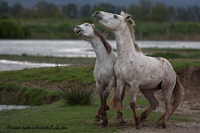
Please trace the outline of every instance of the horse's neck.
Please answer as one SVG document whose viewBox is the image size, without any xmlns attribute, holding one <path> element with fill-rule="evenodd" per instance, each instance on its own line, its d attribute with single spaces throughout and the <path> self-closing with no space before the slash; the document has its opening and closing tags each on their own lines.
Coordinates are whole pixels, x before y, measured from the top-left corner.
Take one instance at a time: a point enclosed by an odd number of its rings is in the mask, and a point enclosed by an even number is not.
<svg viewBox="0 0 200 133">
<path fill-rule="evenodd" d="M 135 39 L 133 38 L 132 37 L 128 27 L 124 27 L 123 29 L 115 31 L 114 33 L 116 38 L 117 49 L 117 53 L 118 59 L 122 60 L 126 60 L 133 57 L 134 56 L 136 52 L 135 50 L 134 43 Z"/>
<path fill-rule="evenodd" d="M 99 37 L 93 37 L 95 38 L 90 38 L 89 41 L 91 44 L 95 52 L 96 56 L 96 60 L 101 63 L 106 62 L 106 61 L 108 58 L 108 54 L 105 48 L 103 43 L 100 39 Z"/>
</svg>

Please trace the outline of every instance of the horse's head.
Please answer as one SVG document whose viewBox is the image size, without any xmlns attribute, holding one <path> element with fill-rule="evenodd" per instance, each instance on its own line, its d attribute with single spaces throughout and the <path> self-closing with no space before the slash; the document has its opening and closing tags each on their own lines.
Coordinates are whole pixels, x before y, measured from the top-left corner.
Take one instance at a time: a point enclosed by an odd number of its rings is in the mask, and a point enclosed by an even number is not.
<svg viewBox="0 0 200 133">
<path fill-rule="evenodd" d="M 102 42 L 106 49 L 108 53 L 111 53 L 111 49 L 112 49 L 109 43 L 106 41 L 105 36 L 104 34 L 104 36 L 99 33 L 97 29 L 96 29 L 94 24 L 85 23 L 80 25 L 79 25 L 74 28 L 74 32 L 78 34 L 77 35 L 81 36 L 86 41 L 88 41 L 92 38 L 96 38 L 98 37 Z"/>
<path fill-rule="evenodd" d="M 85 23 L 80 25 L 79 25 L 74 28 L 74 32 L 78 34 L 76 35 L 78 35 L 84 38 L 85 39 L 86 38 L 90 38 L 94 37 L 95 33 L 94 35 L 94 29 L 95 25 L 93 24 Z"/>
<path fill-rule="evenodd" d="M 123 22 L 127 22 L 133 24 L 131 25 L 135 25 L 134 21 L 132 20 L 131 15 L 126 14 L 123 12 L 121 12 L 121 15 L 114 14 L 101 11 L 97 11 L 92 15 L 94 18 L 94 19 L 106 28 L 111 31 L 115 31 L 119 29 L 118 28 L 122 27 L 123 28 L 122 26 L 126 23 Z"/>
</svg>

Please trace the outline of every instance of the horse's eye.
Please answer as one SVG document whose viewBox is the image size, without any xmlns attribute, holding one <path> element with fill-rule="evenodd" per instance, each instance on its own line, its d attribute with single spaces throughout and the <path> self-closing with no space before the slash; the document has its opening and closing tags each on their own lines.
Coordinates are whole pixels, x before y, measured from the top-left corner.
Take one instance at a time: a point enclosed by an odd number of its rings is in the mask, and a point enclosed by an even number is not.
<svg viewBox="0 0 200 133">
<path fill-rule="evenodd" d="M 117 19 L 117 15 L 113 15 L 115 16 L 113 17 Z"/>
<path fill-rule="evenodd" d="M 85 24 L 85 26 L 89 26 L 89 24 Z"/>
</svg>

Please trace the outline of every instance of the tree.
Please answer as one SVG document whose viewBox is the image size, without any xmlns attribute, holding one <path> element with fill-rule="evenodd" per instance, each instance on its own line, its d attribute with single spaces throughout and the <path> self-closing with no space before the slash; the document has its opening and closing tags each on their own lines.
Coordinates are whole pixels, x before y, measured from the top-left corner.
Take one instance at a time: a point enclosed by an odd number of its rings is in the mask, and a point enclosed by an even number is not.
<svg viewBox="0 0 200 133">
<path fill-rule="evenodd" d="M 137 8 L 136 4 L 132 3 L 134 4 L 132 4 L 128 7 L 128 11 L 131 15 L 132 13 L 132 18 L 135 19 L 137 19 L 137 14 L 136 16 L 137 12 Z"/>
<path fill-rule="evenodd" d="M 178 13 L 177 17 L 178 15 L 178 20 L 181 21 L 187 21 L 188 19 L 188 15 L 186 9 L 182 7 L 178 7 L 177 10 L 177 15 Z"/>
<path fill-rule="evenodd" d="M 140 0 L 140 4 L 137 6 L 136 6 L 133 4 L 129 6 L 129 11 L 133 13 L 136 20 L 137 19 L 141 21 L 150 21 L 151 17 L 152 9 L 152 3 L 149 1 L 144 0 Z"/>
<path fill-rule="evenodd" d="M 68 17 L 71 18 L 77 18 L 78 14 L 78 12 L 77 5 L 73 4 L 69 4 L 62 6 L 62 11 L 65 15 L 66 13 Z"/>
<path fill-rule="evenodd" d="M 170 20 L 171 13 L 169 8 L 165 7 L 165 5 L 160 3 L 156 3 L 156 4 L 152 9 L 152 20 L 155 21 L 159 22 L 168 21 Z"/>
<path fill-rule="evenodd" d="M 62 14 L 56 5 L 50 4 L 45 2 L 41 2 L 37 4 L 36 3 L 35 14 L 37 17 L 49 17 L 47 18 L 54 17 L 62 17 Z"/>
<path fill-rule="evenodd" d="M 17 16 L 19 13 L 23 8 L 21 5 L 22 4 L 16 3 L 10 8 L 10 13 L 12 17 L 17 17 Z"/>
<path fill-rule="evenodd" d="M 121 12 L 122 11 L 127 12 L 127 9 L 125 7 L 119 6 L 117 7 L 116 8 L 116 14 L 120 14 Z"/>
<path fill-rule="evenodd" d="M 93 12 L 98 11 L 104 11 L 109 12 L 116 13 L 116 7 L 115 6 L 108 3 L 100 3 L 98 6 L 94 6 L 93 11 L 92 9 Z"/>
<path fill-rule="evenodd" d="M 9 7 L 7 2 L 2 1 L 1 3 L 0 1 L 0 14 L 4 13 L 5 14 L 9 14 L 10 7 Z"/>
<path fill-rule="evenodd" d="M 82 6 L 80 12 L 82 17 L 87 17 L 91 16 L 91 9 L 90 5 L 87 4 L 87 5 Z"/>
<path fill-rule="evenodd" d="M 45 3 L 47 2 L 40 2 L 38 3 L 37 3 L 33 9 L 22 9 L 19 14 L 18 16 L 21 17 L 37 18 L 49 18 L 51 17 L 56 18 L 65 16 L 60 12 L 60 11 L 56 5 Z"/>
</svg>

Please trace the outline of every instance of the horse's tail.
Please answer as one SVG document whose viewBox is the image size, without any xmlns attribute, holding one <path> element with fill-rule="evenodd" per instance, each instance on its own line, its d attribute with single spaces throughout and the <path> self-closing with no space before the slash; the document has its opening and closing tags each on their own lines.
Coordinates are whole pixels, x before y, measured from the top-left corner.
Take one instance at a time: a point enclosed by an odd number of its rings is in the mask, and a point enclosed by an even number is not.
<svg viewBox="0 0 200 133">
<path fill-rule="evenodd" d="M 181 84 L 177 75 L 176 76 L 176 83 L 172 93 L 171 100 L 172 107 L 172 111 L 169 118 L 171 117 L 178 107 L 181 101 L 182 96 L 182 92 L 184 92 L 184 88 Z M 165 116 L 165 112 L 159 119 L 158 122 Z"/>
<path fill-rule="evenodd" d="M 178 76 L 176 74 L 176 84 L 172 93 L 171 101 L 172 103 L 172 111 L 170 117 L 171 117 L 178 107 L 181 101 L 182 95 L 182 91 L 183 93 L 184 89 L 179 80 Z"/>
<path fill-rule="evenodd" d="M 113 110 L 118 108 L 117 107 L 116 94 L 117 90 L 115 86 L 114 88 L 111 93 L 112 93 L 112 98 L 110 100 L 109 106 L 113 106 L 112 107 Z"/>
</svg>

